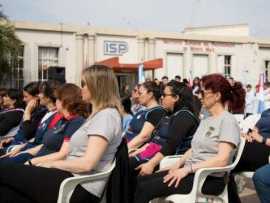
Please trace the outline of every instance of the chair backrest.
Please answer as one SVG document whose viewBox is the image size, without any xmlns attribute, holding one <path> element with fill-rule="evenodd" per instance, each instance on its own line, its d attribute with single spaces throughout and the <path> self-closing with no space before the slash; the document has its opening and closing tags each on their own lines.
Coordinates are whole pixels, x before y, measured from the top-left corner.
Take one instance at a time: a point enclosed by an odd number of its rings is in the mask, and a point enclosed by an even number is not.
<svg viewBox="0 0 270 203">
<path fill-rule="evenodd" d="M 252 128 L 250 129 L 254 128 L 255 125 L 260 118 L 261 116 L 261 114 L 254 114 L 249 116 L 241 122 L 240 126 L 241 130 L 243 133 L 247 133 L 249 128 Z"/>
<path fill-rule="evenodd" d="M 236 153 L 235 158 L 232 164 L 231 163 L 231 168 L 234 169 L 238 163 L 242 155 L 244 149 L 245 143 L 246 142 L 245 138 L 241 137 L 240 138 L 240 142 Z"/>
<path fill-rule="evenodd" d="M 244 119 L 244 114 L 233 114 L 239 125 L 241 124 L 241 123 Z"/>
</svg>

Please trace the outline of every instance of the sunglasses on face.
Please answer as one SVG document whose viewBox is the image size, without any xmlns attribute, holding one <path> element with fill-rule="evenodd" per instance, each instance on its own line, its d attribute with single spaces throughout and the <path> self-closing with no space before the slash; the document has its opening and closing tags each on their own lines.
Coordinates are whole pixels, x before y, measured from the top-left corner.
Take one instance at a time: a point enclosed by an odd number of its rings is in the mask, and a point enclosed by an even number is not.
<svg viewBox="0 0 270 203">
<path fill-rule="evenodd" d="M 167 96 L 176 96 L 173 94 L 169 94 L 163 93 L 160 95 L 164 98 Z"/>
</svg>

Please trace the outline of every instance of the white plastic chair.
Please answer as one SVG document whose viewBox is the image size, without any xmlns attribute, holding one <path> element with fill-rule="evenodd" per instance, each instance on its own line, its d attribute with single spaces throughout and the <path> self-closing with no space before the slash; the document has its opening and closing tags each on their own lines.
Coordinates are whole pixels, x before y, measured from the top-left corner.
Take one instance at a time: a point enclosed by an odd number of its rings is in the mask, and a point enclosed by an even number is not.
<svg viewBox="0 0 270 203">
<path fill-rule="evenodd" d="M 241 123 L 244 119 L 244 114 L 233 114 L 239 125 L 241 124 Z"/>
<path fill-rule="evenodd" d="M 188 194 L 174 194 L 167 197 L 166 198 L 159 198 L 156 202 L 162 202 L 160 199 L 164 199 L 162 200 L 168 201 L 175 203 L 192 203 L 199 202 L 199 201 L 202 197 L 203 199 L 208 198 L 220 200 L 225 203 L 228 203 L 228 198 L 227 183 L 225 186 L 224 190 L 220 195 L 216 196 L 212 195 L 208 195 L 202 194 L 201 190 L 205 180 L 207 176 L 212 174 L 215 173 L 220 173 L 224 172 L 228 173 L 235 168 L 235 167 L 239 161 L 243 151 L 245 143 L 245 139 L 241 137 L 240 139 L 240 143 L 236 154 L 236 157 L 232 164 L 229 165 L 224 167 L 208 168 L 203 168 L 196 171 L 194 179 L 193 187 L 190 193 Z M 173 158 L 169 158 L 168 161 L 169 159 L 172 165 L 173 159 Z M 163 166 L 167 166 L 166 165 L 163 160 Z M 174 158 L 174 163 L 176 159 L 177 158 Z"/>
<path fill-rule="evenodd" d="M 116 162 L 114 161 L 111 166 L 107 170 L 103 172 L 97 173 L 91 175 L 87 175 L 72 177 L 66 179 L 62 182 L 60 187 L 59 192 L 57 203 L 69 203 L 71 197 L 74 190 L 78 184 L 80 184 L 94 181 L 107 179 L 109 177 L 115 166 Z M 102 203 L 106 203 L 106 194 L 104 194 L 102 199 L 101 202 Z"/>
<path fill-rule="evenodd" d="M 247 133 L 249 128 L 253 129 L 258 120 L 260 119 L 261 115 L 262 114 L 254 114 L 252 115 L 251 115 L 244 119 L 240 124 L 241 131 L 244 133 Z"/>
<path fill-rule="evenodd" d="M 162 159 L 159 166 L 159 169 L 162 169 L 167 168 L 174 165 L 183 155 L 170 155 L 172 156 L 167 156 Z"/>
</svg>

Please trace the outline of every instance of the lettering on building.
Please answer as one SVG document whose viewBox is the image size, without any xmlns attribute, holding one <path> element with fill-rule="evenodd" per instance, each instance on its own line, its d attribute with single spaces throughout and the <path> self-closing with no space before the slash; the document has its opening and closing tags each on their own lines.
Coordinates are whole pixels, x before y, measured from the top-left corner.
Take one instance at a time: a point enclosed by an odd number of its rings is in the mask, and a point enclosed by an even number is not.
<svg viewBox="0 0 270 203">
<path fill-rule="evenodd" d="M 120 56 L 128 52 L 128 43 L 123 41 L 104 41 L 104 55 L 113 55 Z"/>
</svg>

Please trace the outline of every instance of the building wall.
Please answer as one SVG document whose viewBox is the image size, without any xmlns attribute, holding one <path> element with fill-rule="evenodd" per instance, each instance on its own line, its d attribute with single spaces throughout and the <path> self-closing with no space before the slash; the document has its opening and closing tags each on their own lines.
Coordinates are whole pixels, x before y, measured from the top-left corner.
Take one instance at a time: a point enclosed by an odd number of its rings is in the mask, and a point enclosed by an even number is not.
<svg viewBox="0 0 270 203">
<path fill-rule="evenodd" d="M 214 73 L 216 72 L 224 74 L 224 56 L 231 56 L 231 75 L 237 80 L 247 83 L 255 84 L 258 80 L 259 74 L 264 71 L 264 60 L 270 60 L 270 48 L 259 47 L 257 42 L 245 37 L 241 38 L 219 38 L 218 36 L 216 41 L 214 37 L 208 38 L 201 36 L 194 37 L 187 35 L 177 35 L 153 33 L 131 33 L 103 30 L 99 30 L 89 27 L 86 29 L 77 28 L 73 31 L 55 30 L 52 28 L 42 30 L 42 26 L 36 31 L 33 25 L 30 29 L 23 29 L 21 25 L 15 32 L 25 45 L 24 60 L 24 69 L 25 83 L 38 79 L 38 46 L 59 47 L 59 66 L 66 66 L 66 78 L 68 82 L 74 82 L 79 84 L 82 69 L 96 62 L 112 57 L 119 56 L 120 63 L 139 63 L 143 61 L 158 58 L 163 58 L 163 68 L 155 70 L 154 77 L 159 79 L 166 74 L 171 79 L 176 75 L 180 75 L 184 78 L 194 77 L 203 72 L 205 70 L 198 70 L 200 65 L 197 61 L 203 61 L 207 66 L 207 73 Z M 152 77 L 152 73 L 148 72 L 145 77 Z"/>
<path fill-rule="evenodd" d="M 55 47 L 59 48 L 59 66 L 64 66 L 66 69 L 66 77 L 67 81 L 74 82 L 75 80 L 74 70 L 76 70 L 76 45 L 75 34 L 71 33 L 48 32 L 41 31 L 17 30 L 16 33 L 19 38 L 23 42 L 24 46 L 24 72 L 25 84 L 30 81 L 34 81 L 38 80 L 38 47 Z"/>
</svg>

